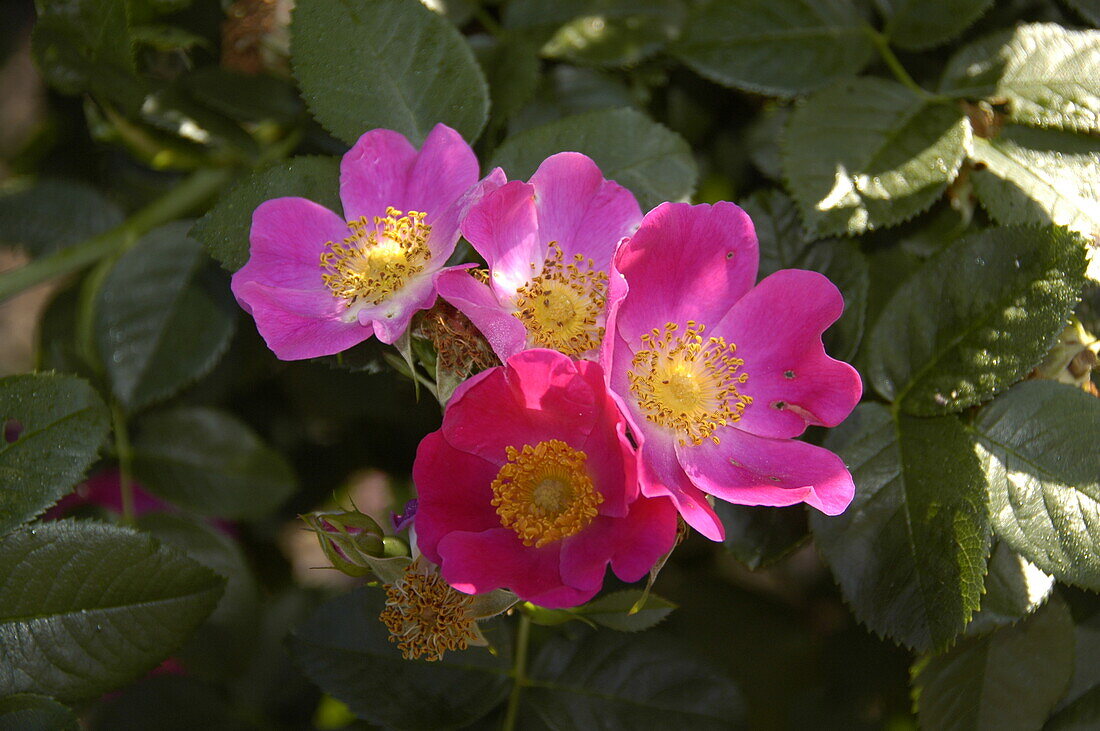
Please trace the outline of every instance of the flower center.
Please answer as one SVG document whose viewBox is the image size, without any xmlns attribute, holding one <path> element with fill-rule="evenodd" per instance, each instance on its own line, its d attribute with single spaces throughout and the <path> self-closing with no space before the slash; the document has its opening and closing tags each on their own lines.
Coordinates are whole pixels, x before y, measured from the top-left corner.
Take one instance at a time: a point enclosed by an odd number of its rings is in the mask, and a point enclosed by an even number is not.
<svg viewBox="0 0 1100 731">
<path fill-rule="evenodd" d="M 439 661 L 446 651 L 465 650 L 471 641 L 477 640 L 476 623 L 470 612 L 472 600 L 470 596 L 459 592 L 448 585 L 434 569 L 419 566 L 418 560 L 408 566 L 401 578 L 386 587 L 386 605 L 379 617 L 390 632 L 390 642 L 396 642 L 405 659 L 416 659 L 423 656 L 430 661 Z"/>
<path fill-rule="evenodd" d="M 552 241 L 542 272 L 528 281 L 516 291 L 514 316 L 525 324 L 530 342 L 535 346 L 551 348 L 572 357 L 578 357 L 598 347 L 604 335 L 604 327 L 598 324 L 604 313 L 608 275 L 603 271 L 594 271 L 595 262 L 577 253 L 569 263 L 564 262 L 564 254 L 556 243 Z"/>
<path fill-rule="evenodd" d="M 335 296 L 345 301 L 348 309 L 357 304 L 377 305 L 403 287 L 412 277 L 421 272 L 431 256 L 427 241 L 432 227 L 424 222 L 425 212 L 411 211 L 406 213 L 389 206 L 385 217 L 375 216 L 371 224 L 365 216 L 347 223 L 352 234 L 341 242 L 328 241 L 320 258 L 323 281 Z"/>
<path fill-rule="evenodd" d="M 708 438 L 718 445 L 720 439 L 712 434 L 718 428 L 738 421 L 743 411 L 753 400 L 751 396 L 740 393 L 737 386 L 748 381 L 748 373 L 738 372 L 744 361 L 734 356 L 736 346 L 719 337 L 703 337 L 704 325 L 689 320 L 683 333 L 678 335 L 679 325 L 670 322 L 640 337 L 645 348 L 635 354 L 628 375 L 631 390 L 649 420 L 678 432 L 680 445 L 698 445 Z"/>
<path fill-rule="evenodd" d="M 595 488 L 586 470 L 587 454 L 573 449 L 559 440 L 540 441 L 536 446 L 526 445 L 520 451 L 510 446 L 505 450 L 509 461 L 502 466 L 492 485 L 493 497 L 491 504 L 496 507 L 502 525 L 515 531 L 525 545 L 538 547 L 573 535 L 584 529 L 598 513 L 597 507 L 603 502 L 603 497 Z"/>
</svg>

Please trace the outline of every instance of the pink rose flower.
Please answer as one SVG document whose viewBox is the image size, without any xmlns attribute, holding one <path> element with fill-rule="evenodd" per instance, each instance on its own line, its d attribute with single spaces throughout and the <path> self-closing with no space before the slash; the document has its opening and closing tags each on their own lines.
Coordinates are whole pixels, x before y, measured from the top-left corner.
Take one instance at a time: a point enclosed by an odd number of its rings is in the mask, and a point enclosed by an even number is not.
<svg viewBox="0 0 1100 731">
<path fill-rule="evenodd" d="M 546 158 L 528 182 L 512 181 L 492 192 L 471 209 L 462 226 L 462 233 L 489 265 L 488 278 L 477 279 L 471 272 L 453 271 L 439 276 L 439 294 L 467 316 L 481 331 L 502 361 L 527 348 L 550 348 L 575 358 L 595 358 L 604 333 L 608 276 L 613 253 L 620 240 L 637 229 L 642 213 L 632 193 L 613 181 L 606 180 L 594 162 L 580 153 L 564 152 Z"/>
<path fill-rule="evenodd" d="M 475 154 L 458 133 L 440 123 L 431 131 L 419 152 L 400 133 L 379 129 L 365 133 L 340 162 L 340 194 L 344 217 L 302 197 L 286 197 L 266 201 L 255 210 L 251 229 L 249 262 L 232 277 L 232 290 L 240 305 L 255 317 L 258 330 L 277 357 L 286 361 L 339 353 L 375 335 L 384 343 L 392 343 L 405 331 L 414 312 L 431 307 L 436 297 L 435 280 L 456 245 L 461 217 L 479 193 L 504 182 L 499 168 L 478 187 L 479 166 Z"/>
<path fill-rule="evenodd" d="M 837 288 L 822 274 L 798 270 L 779 270 L 755 286 L 759 246 L 749 215 L 731 202 L 712 205 L 662 204 L 646 215 L 637 233 L 618 250 L 613 268 L 607 341 L 601 355 L 612 391 L 621 398 L 639 448 L 641 492 L 648 496 L 670 495 L 689 524 L 714 541 L 723 539 L 724 528 L 706 499 L 707 494 L 738 505 L 784 506 L 804 502 L 832 516 L 845 510 L 855 493 L 851 475 L 839 457 L 825 449 L 793 439 L 811 425 L 835 426 L 848 416 L 859 400 L 863 388 L 856 369 L 825 354 L 820 334 L 842 314 L 844 302 Z"/>
<path fill-rule="evenodd" d="M 639 495 L 634 451 L 625 434 L 626 423 L 605 386 L 603 370 L 596 362 L 574 360 L 552 350 L 532 349 L 513 356 L 504 365 L 480 373 L 458 388 L 447 408 L 441 429 L 428 435 L 419 446 L 413 470 L 419 501 L 415 524 L 418 547 L 425 557 L 441 566 L 443 579 L 460 592 L 478 594 L 506 587 L 524 599 L 546 607 L 576 606 L 590 599 L 600 590 L 608 563 L 622 581 L 639 581 L 674 545 L 678 521 L 672 501 Z"/>
</svg>

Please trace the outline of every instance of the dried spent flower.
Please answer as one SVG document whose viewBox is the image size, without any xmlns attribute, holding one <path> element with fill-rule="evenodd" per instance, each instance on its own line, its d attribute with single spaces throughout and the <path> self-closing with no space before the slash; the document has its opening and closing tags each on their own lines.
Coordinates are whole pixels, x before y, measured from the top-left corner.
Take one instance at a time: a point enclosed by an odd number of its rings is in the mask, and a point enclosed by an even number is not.
<svg viewBox="0 0 1100 731">
<path fill-rule="evenodd" d="M 401 577 L 394 582 L 386 585 L 386 605 L 379 618 L 390 632 L 390 641 L 395 642 L 405 659 L 441 660 L 447 651 L 464 650 L 471 645 L 485 645 L 486 641 L 478 629 L 472 610 L 474 597 L 458 592 L 445 582 L 434 565 L 419 557 L 407 567 Z"/>
</svg>

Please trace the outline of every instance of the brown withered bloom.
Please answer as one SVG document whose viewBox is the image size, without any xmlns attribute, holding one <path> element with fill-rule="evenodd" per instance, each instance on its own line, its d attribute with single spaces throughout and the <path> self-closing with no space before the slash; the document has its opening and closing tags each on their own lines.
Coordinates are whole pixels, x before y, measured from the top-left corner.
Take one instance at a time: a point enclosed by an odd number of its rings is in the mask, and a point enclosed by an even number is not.
<svg viewBox="0 0 1100 731">
<path fill-rule="evenodd" d="M 246 74 L 254 75 L 269 71 L 288 71 L 290 14 L 294 6 L 294 0 L 236 0 L 226 10 L 226 18 L 222 24 L 221 53 L 221 64 L 224 68 Z"/>
<path fill-rule="evenodd" d="M 403 575 L 394 583 L 386 585 L 386 605 L 379 618 L 390 632 L 390 642 L 396 642 L 405 659 L 441 660 L 446 651 L 465 650 L 472 644 L 485 644 L 472 612 L 473 598 L 450 587 L 440 576 L 436 567 L 420 557 L 407 567 Z"/>
<path fill-rule="evenodd" d="M 441 299 L 420 318 L 416 334 L 430 340 L 437 354 L 440 369 L 444 371 L 470 374 L 500 364 L 487 341 L 469 319 L 450 304 Z"/>
</svg>

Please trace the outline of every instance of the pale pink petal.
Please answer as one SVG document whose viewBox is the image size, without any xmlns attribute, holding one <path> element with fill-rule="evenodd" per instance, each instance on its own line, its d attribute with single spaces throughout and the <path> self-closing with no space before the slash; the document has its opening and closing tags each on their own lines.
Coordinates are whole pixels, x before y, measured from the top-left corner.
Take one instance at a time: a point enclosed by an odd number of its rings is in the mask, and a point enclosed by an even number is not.
<svg viewBox="0 0 1100 731">
<path fill-rule="evenodd" d="M 511 181 L 484 196 L 480 202 L 472 207 L 462 224 L 462 233 L 475 249 L 486 261 L 491 272 L 494 291 L 502 299 L 511 297 L 519 287 L 541 271 L 547 253 L 545 245 L 540 243 L 533 187 L 520 181 Z"/>
<path fill-rule="evenodd" d="M 568 261 L 577 253 L 594 260 L 596 269 L 605 270 L 609 268 L 615 247 L 620 240 L 636 230 L 643 216 L 633 193 L 614 181 L 607 181 L 596 164 L 585 155 L 574 152 L 562 152 L 546 158 L 529 180 L 535 191 L 540 239 L 541 243 L 557 242 Z"/>
<path fill-rule="evenodd" d="M 579 590 L 564 583 L 559 570 L 561 543 L 553 543 L 541 548 L 525 547 L 512 530 L 499 528 L 478 533 L 464 532 L 451 532 L 440 541 L 439 548 L 443 578 L 456 590 L 467 593 L 484 593 L 499 588 L 509 588 L 523 599 L 545 607 L 556 608 L 575 606 L 588 601 L 599 589 Z"/>
<path fill-rule="evenodd" d="M 708 440 L 697 446 L 677 447 L 678 457 L 690 479 L 704 491 L 728 502 L 744 505 L 785 506 L 804 502 L 829 515 L 839 514 L 848 506 L 854 494 L 854 482 L 842 460 L 830 451 L 804 442 L 787 439 L 772 439 L 727 429 L 720 444 L 716 445 Z"/>
<path fill-rule="evenodd" d="M 615 267 L 625 278 L 631 292 L 619 305 L 615 327 L 634 349 L 641 334 L 671 321 L 682 326 L 694 319 L 710 328 L 726 313 L 730 306 L 752 287 L 757 271 L 758 249 L 754 227 L 747 214 L 733 203 L 720 202 L 713 205 L 693 205 L 665 202 L 646 215 L 638 231 L 617 250 Z"/>
<path fill-rule="evenodd" d="M 413 315 L 417 312 L 432 307 L 436 299 L 436 290 L 433 282 L 434 274 L 422 274 L 406 283 L 404 287 L 391 295 L 377 305 L 359 310 L 358 317 L 360 323 L 373 325 L 375 334 L 381 342 L 392 345 L 407 329 Z"/>
<path fill-rule="evenodd" d="M 417 157 L 417 150 L 402 134 L 386 129 L 374 129 L 362 135 L 356 143 L 342 158 L 340 168 L 340 194 L 346 220 L 354 220 L 364 215 L 370 221 L 375 216 L 384 216 L 388 207 L 392 206 L 399 209 L 405 204 L 409 178 Z"/>
<path fill-rule="evenodd" d="M 437 290 L 442 297 L 466 316 L 484 336 L 498 357 L 503 361 L 524 349 L 526 342 L 526 328 L 506 307 L 502 306 L 490 287 L 474 278 L 469 272 L 458 269 L 450 269 L 440 273 L 436 281 Z"/>
<path fill-rule="evenodd" d="M 346 308 L 325 289 L 303 291 L 270 287 L 256 281 L 234 282 L 234 294 L 256 320 L 257 328 L 270 349 L 282 360 L 296 360 L 317 357 L 341 352 L 371 337 L 373 329 L 355 322 L 345 322 L 340 318 Z"/>
<path fill-rule="evenodd" d="M 694 484 L 678 461 L 674 438 L 654 438 L 650 437 L 639 446 L 639 478 L 641 493 L 648 497 L 669 496 L 686 523 L 711 540 L 718 541 L 724 540 L 724 526 L 700 489 Z"/>
<path fill-rule="evenodd" d="M 592 391 L 577 375 L 573 361 L 558 352 L 534 348 L 513 356 L 505 366 L 493 369 L 474 386 L 452 396 L 442 430 L 451 445 L 499 465 L 506 461 L 505 446 L 520 448 L 553 439 L 559 440 L 578 450 L 596 423 L 597 409 Z"/>
<path fill-rule="evenodd" d="M 754 399 L 735 427 L 764 437 L 795 437 L 810 425 L 835 426 L 845 419 L 859 401 L 862 391 L 861 379 L 855 369 L 826 355 L 820 338 L 823 331 L 840 317 L 844 304 L 841 294 L 825 276 L 812 271 L 782 270 L 767 277 L 732 307 L 727 315 L 711 332 L 736 345 L 736 355 L 745 361 L 740 371 L 749 374 L 747 382 L 738 389 Z"/>
<path fill-rule="evenodd" d="M 443 124 L 437 124 L 428 135 L 411 169 L 405 194 L 400 203 L 394 205 L 403 211 L 413 210 L 427 212 L 425 222 L 432 226 L 431 239 L 433 258 L 442 259 L 439 264 L 443 264 L 449 256 L 458 237 L 459 220 L 462 213 L 465 195 L 478 183 L 479 165 L 476 155 L 459 133 Z"/>
<path fill-rule="evenodd" d="M 268 286 L 305 290 L 324 287 L 320 259 L 328 241 L 340 242 L 350 234 L 345 222 L 330 210 L 312 201 L 297 197 L 285 197 L 266 201 L 258 206 L 253 213 L 250 235 L 250 257 L 245 266 L 233 275 L 233 286 L 248 281 L 257 281 Z"/>
<path fill-rule="evenodd" d="M 437 565 L 441 560 L 437 547 L 442 537 L 452 531 L 466 531 L 477 532 L 500 527 L 500 519 L 490 502 L 492 498 L 491 485 L 499 469 L 496 465 L 457 449 L 447 443 L 441 432 L 436 431 L 426 436 L 418 447 L 413 469 L 413 479 L 419 498 L 415 523 L 418 549 Z"/>
</svg>

